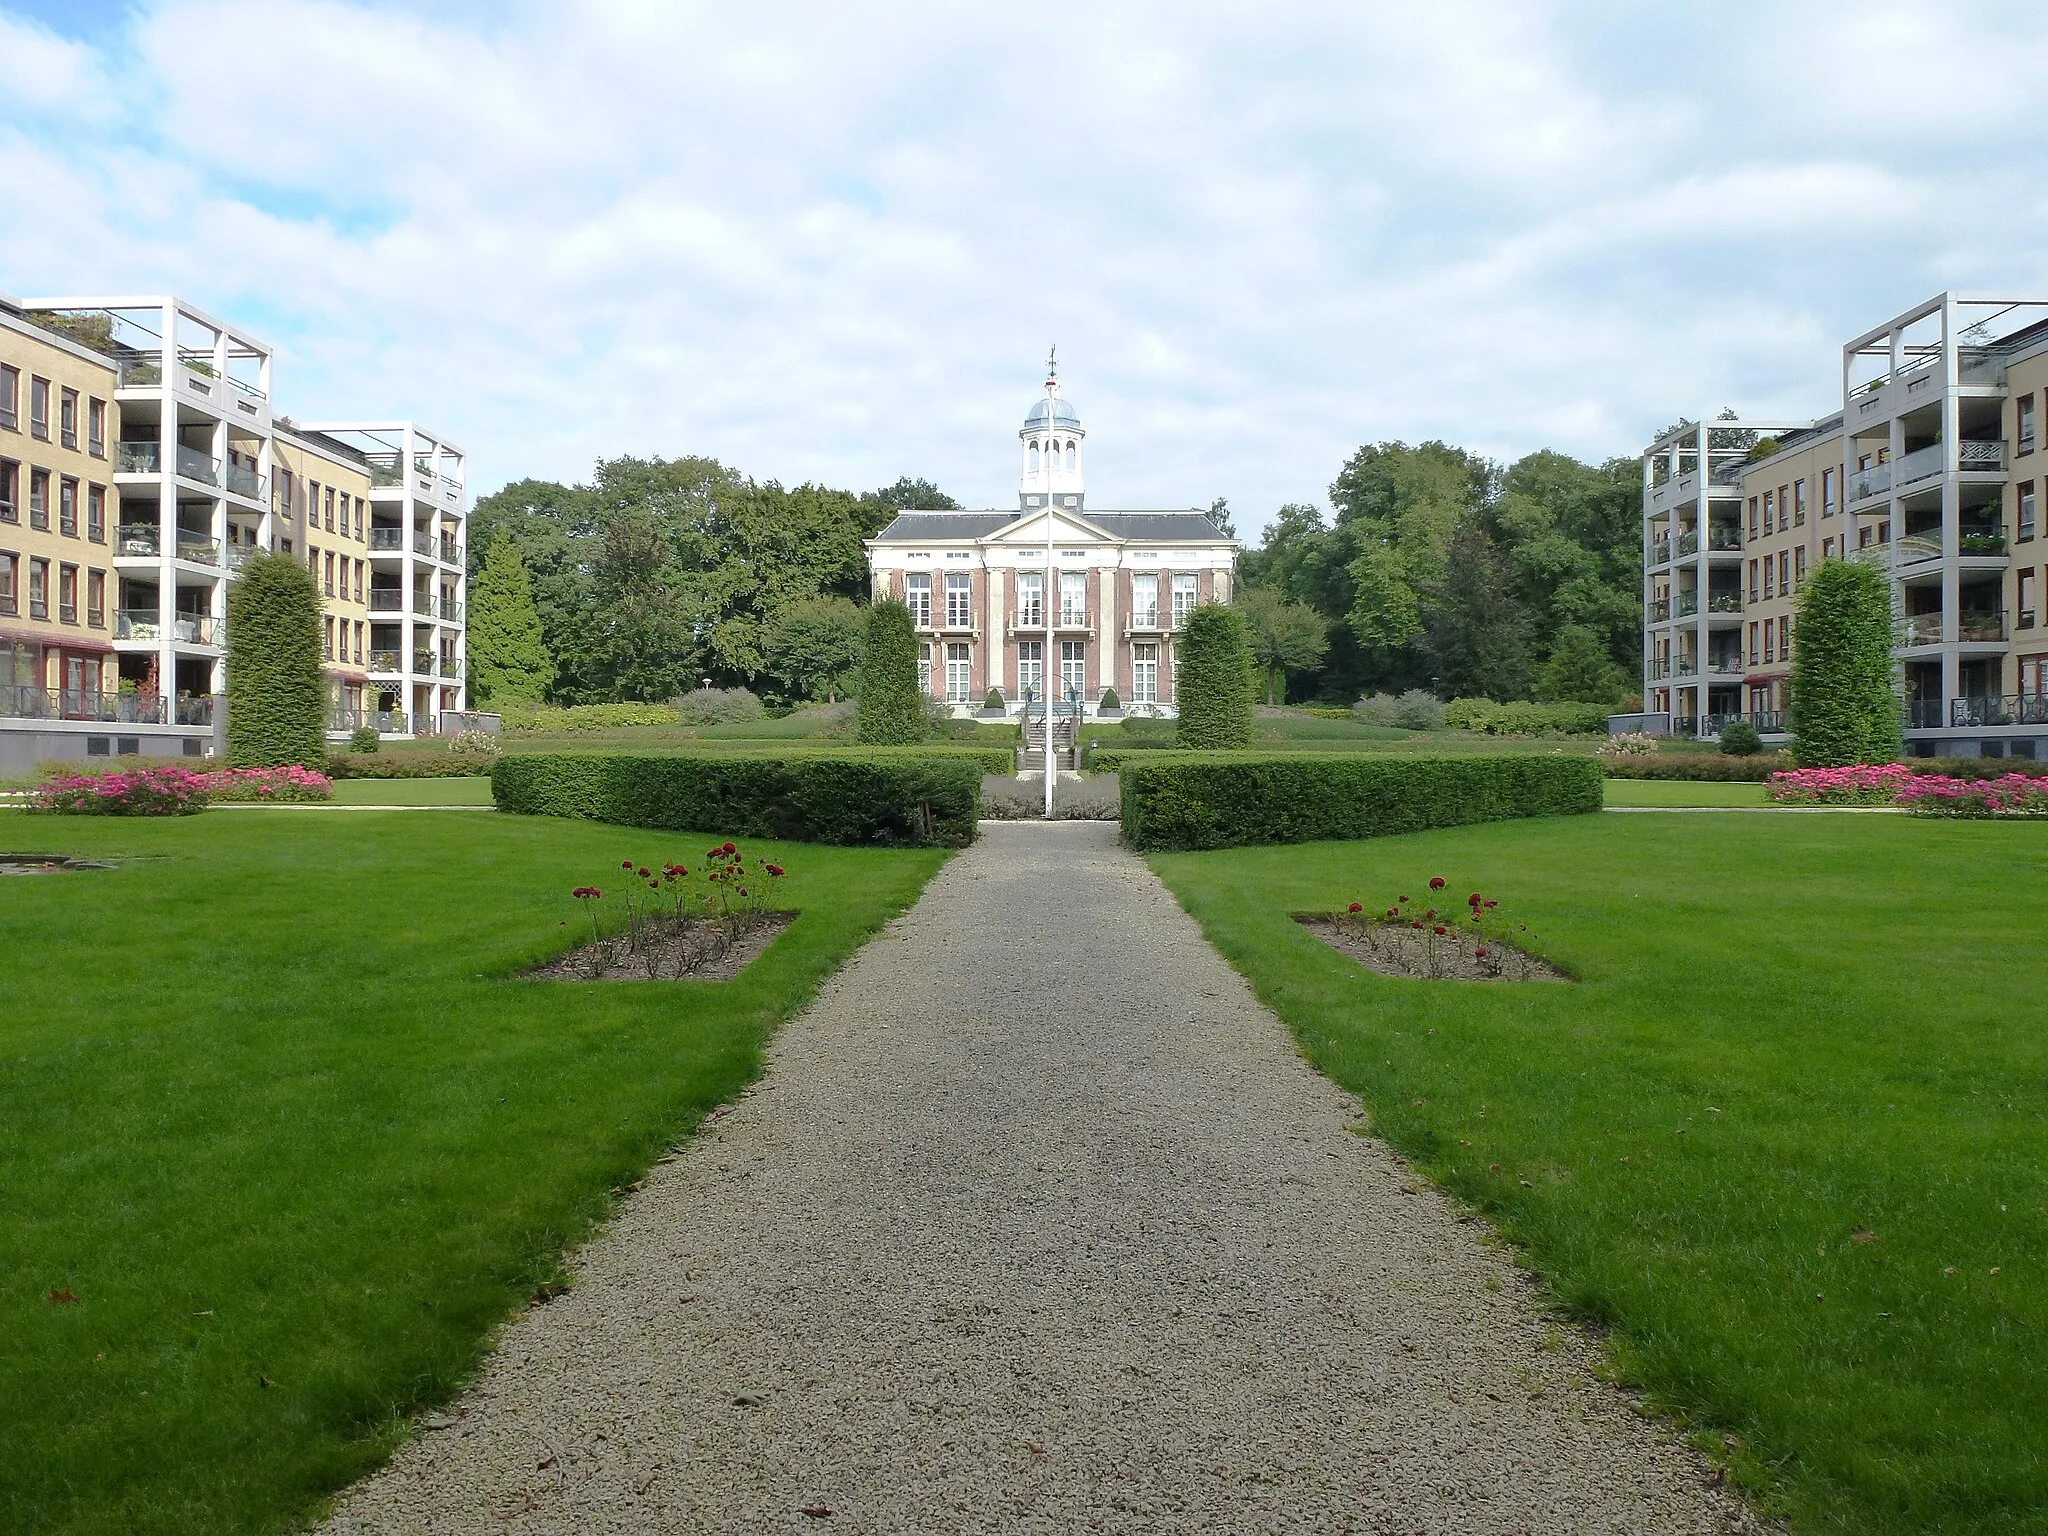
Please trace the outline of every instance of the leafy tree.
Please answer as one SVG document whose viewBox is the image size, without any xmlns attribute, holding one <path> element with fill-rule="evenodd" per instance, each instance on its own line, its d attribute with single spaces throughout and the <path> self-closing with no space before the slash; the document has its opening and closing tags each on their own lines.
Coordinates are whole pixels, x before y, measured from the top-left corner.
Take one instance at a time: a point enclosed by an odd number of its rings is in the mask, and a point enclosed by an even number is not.
<svg viewBox="0 0 2048 1536">
<path fill-rule="evenodd" d="M 873 603 L 867 610 L 860 664 L 861 688 L 858 704 L 858 738 L 863 744 L 914 744 L 925 739 L 929 731 L 926 701 L 917 684 L 917 638 L 909 607 L 898 600 Z"/>
<path fill-rule="evenodd" d="M 1540 701 L 1614 704 L 1629 694 L 1628 681 L 1597 634 L 1581 624 L 1566 624 L 1557 630 L 1548 659 L 1535 670 L 1535 695 Z"/>
<path fill-rule="evenodd" d="M 493 539 L 477 579 L 471 584 L 468 611 L 468 648 L 471 687 L 478 702 L 500 699 L 542 700 L 554 679 L 555 666 L 544 640 L 540 617 L 534 601 L 531 578 L 515 536 L 505 535 Z"/>
<path fill-rule="evenodd" d="M 326 683 L 320 660 L 320 597 L 311 573 L 292 557 L 261 552 L 250 557 L 229 586 L 227 596 L 227 756 L 234 766 L 269 767 L 296 764 L 316 769 L 325 768 Z"/>
<path fill-rule="evenodd" d="M 1199 605 L 1189 612 L 1176 659 L 1175 673 L 1179 716 L 1176 739 L 1180 745 L 1193 748 L 1242 749 L 1252 742 L 1255 675 L 1243 615 L 1237 608 L 1211 603 Z"/>
<path fill-rule="evenodd" d="M 862 642 L 862 618 L 857 604 L 842 596 L 821 596 L 799 599 L 787 605 L 769 623 L 763 641 L 769 672 L 798 696 L 835 702 L 841 681 L 859 662 Z"/>
<path fill-rule="evenodd" d="M 959 510 L 959 504 L 930 481 L 903 475 L 894 485 L 861 494 L 859 500 L 862 506 L 885 510 L 892 515 L 898 511 L 927 510 Z M 890 520 L 885 517 L 874 526 L 878 530 Z"/>
<path fill-rule="evenodd" d="M 1789 720 L 1795 759 L 1801 766 L 1835 766 L 1892 761 L 1901 751 L 1901 704 L 1894 684 L 1892 595 L 1888 579 L 1875 567 L 1844 561 L 1825 561 L 1812 573 L 1800 595 L 1794 630 Z"/>
<path fill-rule="evenodd" d="M 1236 535 L 1233 516 L 1226 498 L 1217 497 L 1212 502 L 1207 515 L 1212 524 L 1226 536 L 1234 539 Z"/>
<path fill-rule="evenodd" d="M 1271 588 L 1249 587 L 1242 590 L 1238 604 L 1244 619 L 1251 656 L 1266 678 L 1266 701 L 1269 705 L 1284 702 L 1287 672 L 1311 669 L 1321 662 L 1328 649 L 1327 625 L 1313 608 L 1303 603 L 1289 602 Z"/>
<path fill-rule="evenodd" d="M 1435 667 L 1440 691 L 1456 696 L 1479 696 L 1504 701 L 1527 697 L 1530 671 L 1527 643 L 1528 620 L 1515 593 L 1511 568 L 1483 529 L 1475 523 L 1463 527 L 1449 544 L 1444 570 L 1428 591 L 1428 619 L 1421 649 Z"/>
<path fill-rule="evenodd" d="M 588 694 L 576 702 L 667 700 L 699 682 L 702 651 L 697 607 L 666 558 L 662 537 L 645 507 L 632 507 L 606 520 L 590 570 L 591 611 L 574 641 L 568 660 Z"/>
<path fill-rule="evenodd" d="M 1349 568 L 1355 588 L 1352 606 L 1345 618 L 1357 638 L 1368 648 L 1388 651 L 1409 645 L 1422 636 L 1422 595 L 1442 579 L 1450 541 L 1469 513 L 1490 498 L 1496 473 L 1487 460 L 1433 440 L 1412 448 L 1400 442 L 1362 447 L 1341 470 L 1330 491 L 1339 529 L 1347 531 L 1354 550 Z"/>
</svg>

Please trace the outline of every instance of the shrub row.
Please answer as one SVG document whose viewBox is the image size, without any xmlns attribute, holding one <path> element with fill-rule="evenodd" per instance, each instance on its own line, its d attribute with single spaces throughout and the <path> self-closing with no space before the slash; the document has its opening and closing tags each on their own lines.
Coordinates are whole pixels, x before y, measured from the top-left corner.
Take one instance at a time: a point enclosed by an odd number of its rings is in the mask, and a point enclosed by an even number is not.
<svg viewBox="0 0 2048 1536">
<path fill-rule="evenodd" d="M 1592 758 L 1534 754 L 1446 759 L 1412 759 L 1361 755 L 1173 753 L 1131 757 L 1120 768 L 1123 837 L 1140 849 L 1206 849 L 1256 844 L 1361 838 L 1521 817 L 1597 812 L 1602 807 L 1601 768 Z"/>
<path fill-rule="evenodd" d="M 391 748 L 374 754 L 347 752 L 329 752 L 325 770 L 329 778 L 386 780 L 481 776 L 491 773 L 496 754 L 487 752 L 422 749 Z"/>
<path fill-rule="evenodd" d="M 509 735 L 580 733 L 644 726 L 674 726 L 681 724 L 675 708 L 670 704 L 614 703 L 560 707 L 533 705 L 507 699 L 501 709 L 501 728 Z"/>
<path fill-rule="evenodd" d="M 589 819 L 632 826 L 850 845 L 964 845 L 974 838 L 982 769 L 968 753 L 850 752 L 771 756 L 742 754 L 647 756 L 536 753 L 501 757 L 492 774 L 493 797 L 502 811 Z"/>
<path fill-rule="evenodd" d="M 1450 728 L 1494 735 L 1514 735 L 1556 733 L 1581 734 L 1607 734 L 1609 713 L 1608 705 L 1591 703 L 1539 703 L 1523 701 L 1500 703 L 1488 699 L 1460 698 L 1445 704 L 1443 712 L 1444 724 Z"/>
<path fill-rule="evenodd" d="M 1637 755 L 1603 755 L 1599 758 L 1607 778 L 1642 780 L 1709 782 L 1766 782 L 1771 774 L 1792 767 L 1790 755 L 1784 751 L 1764 752 L 1748 756 L 1730 756 L 1716 752 L 1688 751 Z"/>
</svg>

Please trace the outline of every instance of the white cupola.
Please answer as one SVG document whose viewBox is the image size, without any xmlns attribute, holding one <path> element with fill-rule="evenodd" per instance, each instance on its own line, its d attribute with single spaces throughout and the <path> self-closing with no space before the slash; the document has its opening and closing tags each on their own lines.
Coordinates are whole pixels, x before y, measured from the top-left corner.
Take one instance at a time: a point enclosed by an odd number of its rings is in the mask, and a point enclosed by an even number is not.
<svg viewBox="0 0 2048 1536">
<path fill-rule="evenodd" d="M 1055 359 L 1049 359 L 1045 398 L 1033 405 L 1020 432 L 1020 507 L 1026 510 L 1046 505 L 1048 496 L 1053 505 L 1079 511 L 1085 503 L 1084 476 L 1085 434 L 1076 410 L 1059 393 Z"/>
</svg>

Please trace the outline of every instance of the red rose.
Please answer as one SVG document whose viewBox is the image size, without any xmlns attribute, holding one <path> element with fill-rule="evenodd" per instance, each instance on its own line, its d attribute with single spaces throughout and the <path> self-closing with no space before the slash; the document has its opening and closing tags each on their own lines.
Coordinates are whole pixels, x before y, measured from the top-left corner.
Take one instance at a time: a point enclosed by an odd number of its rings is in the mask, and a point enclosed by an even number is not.
<svg viewBox="0 0 2048 1536">
<path fill-rule="evenodd" d="M 1468 906 L 1478 907 L 1481 904 L 1483 899 L 1481 894 L 1477 892 L 1473 892 L 1468 898 Z"/>
<path fill-rule="evenodd" d="M 1445 927 L 1441 925 L 1436 925 L 1433 930 L 1434 934 L 1438 936 L 1444 935 L 1447 931 Z"/>
<path fill-rule="evenodd" d="M 1356 901 L 1349 904 L 1348 911 L 1355 914 L 1362 911 L 1362 905 Z"/>
<path fill-rule="evenodd" d="M 772 877 L 782 877 L 785 871 L 779 866 L 770 864 L 765 866 L 766 872 Z"/>
<path fill-rule="evenodd" d="M 1475 953 L 1477 957 L 1482 958 L 1486 957 L 1488 952 L 1484 946 L 1480 946 L 1476 948 Z"/>
<path fill-rule="evenodd" d="M 1401 895 L 1399 898 L 1399 902 L 1403 904 L 1407 903 L 1410 898 L 1406 895 Z"/>
<path fill-rule="evenodd" d="M 722 850 L 726 855 L 731 855 L 737 852 L 735 844 L 728 842 L 723 845 Z"/>
<path fill-rule="evenodd" d="M 629 859 L 621 861 L 621 869 L 632 869 L 634 866 L 634 861 Z"/>
<path fill-rule="evenodd" d="M 1439 890 L 1445 888 L 1446 882 L 1443 877 L 1432 877 L 1429 882 L 1430 889 L 1435 890 Z"/>
</svg>

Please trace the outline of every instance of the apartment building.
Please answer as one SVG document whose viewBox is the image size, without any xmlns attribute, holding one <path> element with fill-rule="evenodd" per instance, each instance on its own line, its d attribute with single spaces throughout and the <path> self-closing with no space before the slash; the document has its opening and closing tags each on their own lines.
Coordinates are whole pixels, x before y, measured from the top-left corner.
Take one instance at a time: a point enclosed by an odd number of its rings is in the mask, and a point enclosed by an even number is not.
<svg viewBox="0 0 2048 1536">
<path fill-rule="evenodd" d="M 1826 559 L 1850 559 L 1877 564 L 1891 580 L 1897 622 L 1896 649 L 1909 752 L 2048 757 L 2048 637 L 2038 623 L 2045 562 L 2038 536 L 2038 414 L 2048 399 L 2048 298 L 1947 293 L 1937 296 L 1844 344 L 1841 410 L 1805 421 L 1705 420 L 1680 423 L 1645 451 L 1645 705 L 1677 732 L 1713 736 L 1731 719 L 1747 718 L 1768 737 L 1784 732 L 1798 598 L 1808 574 Z"/>
<path fill-rule="evenodd" d="M 1200 510 L 1098 511 L 1086 507 L 1084 430 L 1075 407 L 1059 395 L 1056 378 L 1029 412 L 1019 435 L 1019 488 L 1017 509 L 952 512 L 904 512 L 867 544 L 874 596 L 908 603 L 918 635 L 920 682 L 926 693 L 962 716 L 980 709 L 992 689 L 1001 695 L 1005 715 L 1019 716 L 1027 693 L 1041 703 L 1051 691 L 1055 715 L 1097 716 L 1105 689 L 1131 714 L 1176 715 L 1175 648 L 1187 614 L 1199 603 L 1228 601 L 1237 545 Z"/>
<path fill-rule="evenodd" d="M 466 498 L 461 452 L 405 421 L 298 425 L 273 410 L 273 351 L 257 338 L 171 296 L 0 300 L 0 695 L 0 755 L 10 767 L 47 758 L 142 752 L 208 753 L 224 721 L 227 583 L 253 551 L 275 549 L 306 561 L 320 587 L 332 735 L 372 722 L 394 736 L 434 731 L 465 712 L 461 547 Z"/>
</svg>

